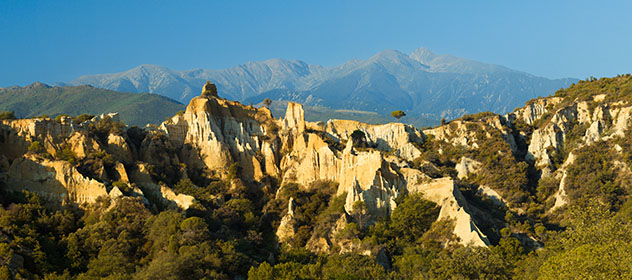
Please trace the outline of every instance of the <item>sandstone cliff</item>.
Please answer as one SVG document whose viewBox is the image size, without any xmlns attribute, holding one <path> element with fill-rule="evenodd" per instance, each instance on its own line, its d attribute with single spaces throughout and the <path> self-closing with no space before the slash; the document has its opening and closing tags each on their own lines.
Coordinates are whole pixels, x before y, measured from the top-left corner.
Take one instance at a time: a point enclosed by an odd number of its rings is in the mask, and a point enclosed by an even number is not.
<svg viewBox="0 0 632 280">
<path fill-rule="evenodd" d="M 227 168 L 234 162 L 238 162 L 243 169 L 243 178 L 248 178 L 254 180 L 260 180 L 265 174 L 278 175 L 278 171 L 268 163 L 276 162 L 273 152 L 269 147 L 275 144 L 263 143 L 272 137 L 270 126 L 276 125 L 271 116 L 270 111 L 264 108 L 258 109 L 209 95 L 194 98 L 184 112 L 163 123 L 160 128 L 165 131 L 169 140 L 183 162 L 191 167 L 207 169 L 214 174 L 225 176 Z"/>
<path fill-rule="evenodd" d="M 63 204 L 72 203 L 94 203 L 99 196 L 107 196 L 108 191 L 105 185 L 95 180 L 87 178 L 80 173 L 66 161 L 42 160 L 30 156 L 19 158 L 14 160 L 6 175 L 6 180 L 8 189 L 18 191 L 23 189 L 35 192 L 52 201 L 59 201 Z"/>
</svg>

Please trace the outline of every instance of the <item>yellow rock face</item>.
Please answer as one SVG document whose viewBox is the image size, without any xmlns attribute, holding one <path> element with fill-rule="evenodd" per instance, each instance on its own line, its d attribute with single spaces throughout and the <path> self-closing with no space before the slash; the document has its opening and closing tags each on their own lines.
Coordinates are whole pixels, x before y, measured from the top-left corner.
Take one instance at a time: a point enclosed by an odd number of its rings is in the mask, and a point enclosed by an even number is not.
<svg viewBox="0 0 632 280">
<path fill-rule="evenodd" d="M 83 176 L 69 163 L 65 161 L 45 160 L 39 160 L 32 157 L 25 157 L 14 160 L 7 175 L 9 189 L 17 191 L 24 189 L 35 192 L 52 201 L 57 202 L 61 205 L 74 202 L 79 204 L 84 203 L 94 203 L 99 196 L 107 196 L 108 194 L 105 185 L 101 183 Z"/>
<path fill-rule="evenodd" d="M 197 97 L 192 100 L 184 114 L 176 116 L 161 125 L 175 149 L 180 150 L 185 146 L 191 146 L 198 151 L 194 154 L 183 154 L 182 161 L 189 166 L 202 166 L 218 174 L 225 176 L 229 166 L 234 162 L 238 162 L 241 166 L 244 178 L 260 179 L 266 174 L 278 175 L 278 171 L 265 162 L 276 162 L 270 151 L 264 152 L 263 139 L 267 136 L 262 124 L 272 120 L 268 109 L 257 109 L 231 101 L 213 97 Z M 263 170 L 269 166 L 271 170 Z M 264 159 L 261 155 L 268 155 Z"/>
<path fill-rule="evenodd" d="M 460 240 L 460 244 L 475 246 L 488 246 L 489 242 L 487 238 L 476 225 L 469 214 L 467 203 L 461 193 L 455 185 L 451 178 L 440 178 L 425 183 L 415 184 L 408 184 L 408 190 L 412 193 L 421 192 L 425 198 L 438 204 L 441 208 L 438 219 L 439 220 L 446 218 L 455 220 L 455 227 L 453 232 Z M 420 171 L 414 170 L 409 170 L 410 173 L 415 173 Z M 413 174 L 408 174 L 408 176 L 414 176 Z"/>
</svg>

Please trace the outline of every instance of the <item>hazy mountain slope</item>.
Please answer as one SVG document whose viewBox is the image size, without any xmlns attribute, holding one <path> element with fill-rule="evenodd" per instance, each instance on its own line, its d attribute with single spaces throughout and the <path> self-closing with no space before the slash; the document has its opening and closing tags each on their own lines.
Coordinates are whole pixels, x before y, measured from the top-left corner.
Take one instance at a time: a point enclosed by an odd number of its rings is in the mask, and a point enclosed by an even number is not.
<svg viewBox="0 0 632 280">
<path fill-rule="evenodd" d="M 566 87 L 577 80 L 571 79 L 547 79 L 497 65 L 488 64 L 447 55 L 438 55 L 424 48 L 419 48 L 408 55 L 394 50 L 383 51 L 366 60 L 352 60 L 341 65 L 328 68 L 295 60 L 272 59 L 261 62 L 253 62 L 221 70 L 203 70 L 175 71 L 161 66 L 145 65 L 120 73 L 82 76 L 69 84 L 76 85 L 85 84 L 121 91 L 158 93 L 185 103 L 197 94 L 196 88 L 207 80 L 213 80 L 224 97 L 247 103 L 257 103 L 266 98 L 299 102 L 313 106 L 321 106 L 338 109 L 373 111 L 387 117 L 390 111 L 398 109 L 406 110 L 408 114 L 407 122 L 419 125 L 427 124 L 424 120 L 431 119 L 436 122 L 443 117 L 450 119 L 469 113 L 484 111 L 505 113 L 535 97 L 549 95 L 559 88 Z"/>
<path fill-rule="evenodd" d="M 142 65 L 124 72 L 109 74 L 102 74 L 83 76 L 68 84 L 71 85 L 90 85 L 97 87 L 126 92 L 142 92 L 159 93 L 176 100 L 180 100 L 192 94 L 192 90 L 191 81 L 185 78 L 183 74 L 177 71 L 173 71 L 165 67 L 154 65 Z"/>
<path fill-rule="evenodd" d="M 230 99 L 243 100 L 248 97 L 270 90 L 278 88 L 287 88 L 291 89 L 302 88 L 311 84 L 309 76 L 319 72 L 324 68 L 320 66 L 309 65 L 300 61 L 291 61 L 279 59 L 272 59 L 261 62 L 252 62 L 222 70 L 207 70 L 199 69 L 183 71 L 176 71 L 157 65 L 142 65 L 124 72 L 109 74 L 88 75 L 80 77 L 68 84 L 75 85 L 83 85 L 87 84 L 97 87 L 120 91 L 157 93 L 183 102 L 187 102 L 196 95 L 200 84 L 204 84 L 205 80 L 212 80 L 225 97 Z"/>
<path fill-rule="evenodd" d="M 142 94 L 119 92 L 86 86 L 52 87 L 38 82 L 25 87 L 13 87 L 0 89 L 0 110 L 13 111 L 19 117 L 32 117 L 44 114 L 51 116 L 62 114 L 77 115 L 85 113 L 90 114 L 98 114 L 114 112 L 118 112 L 122 121 L 132 125 L 138 125 L 143 126 L 148 123 L 158 124 L 168 117 L 185 108 L 186 106 L 166 97 L 154 94 Z"/>
</svg>

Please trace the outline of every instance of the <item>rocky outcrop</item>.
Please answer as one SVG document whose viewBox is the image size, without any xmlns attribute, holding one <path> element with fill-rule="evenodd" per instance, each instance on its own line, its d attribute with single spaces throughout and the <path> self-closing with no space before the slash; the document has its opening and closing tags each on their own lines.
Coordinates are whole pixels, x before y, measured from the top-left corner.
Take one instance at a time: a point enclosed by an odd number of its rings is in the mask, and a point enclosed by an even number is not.
<svg viewBox="0 0 632 280">
<path fill-rule="evenodd" d="M 361 246 L 359 240 L 346 237 L 342 234 L 347 226 L 354 221 L 352 219 L 347 213 L 342 213 L 333 225 L 326 232 L 323 236 L 315 234 L 309 239 L 305 247 L 312 252 L 318 254 L 324 254 L 331 253 L 333 249 L 337 249 L 335 252 L 340 254 L 357 251 L 358 252 Z"/>
<path fill-rule="evenodd" d="M 553 173 L 551 154 L 553 152 L 559 152 L 563 150 L 568 137 L 573 129 L 577 130 L 576 126 L 586 127 L 585 131 L 581 138 L 575 140 L 579 146 L 584 145 L 589 145 L 602 140 L 617 136 L 623 136 L 625 131 L 629 127 L 632 110 L 632 107 L 623 107 L 622 104 L 603 104 L 593 105 L 586 101 L 574 103 L 556 110 L 552 115 L 551 119 L 547 121 L 540 127 L 533 131 L 528 148 L 526 159 L 535 161 L 537 167 L 543 170 L 543 176 L 549 176 Z"/>
<path fill-rule="evenodd" d="M 9 169 L 8 174 L 6 174 L 8 189 L 18 191 L 24 189 L 37 193 L 52 202 L 60 205 L 64 205 L 70 203 L 94 203 L 99 196 L 107 196 L 108 192 L 105 185 L 97 181 L 85 177 L 81 174 L 69 163 L 65 161 L 48 160 L 46 159 L 41 160 L 33 157 L 23 157 L 14 160 Z"/>
<path fill-rule="evenodd" d="M 296 233 L 296 221 L 294 215 L 294 211 L 295 207 L 293 198 L 289 197 L 287 214 L 282 218 L 279 226 L 276 232 L 276 235 L 280 243 L 284 243 L 293 238 Z"/>
<path fill-rule="evenodd" d="M 368 212 L 378 217 L 388 216 L 396 206 L 395 200 L 400 194 L 406 183 L 397 171 L 396 167 L 392 166 L 390 162 L 386 161 L 379 152 L 375 151 L 363 152 L 354 155 L 349 144 L 345 150 L 339 176 L 339 183 L 338 194 L 347 193 L 345 208 L 350 214 L 353 208 L 353 204 L 357 201 L 361 201 L 365 202 Z"/>
<path fill-rule="evenodd" d="M 327 179 L 337 181 L 339 180 L 339 173 L 341 162 L 339 151 L 332 150 L 324 140 L 316 134 L 310 133 L 298 136 L 294 139 L 292 149 L 281 159 L 280 168 L 283 173 L 283 182 L 296 182 L 305 186 L 315 181 Z"/>
<path fill-rule="evenodd" d="M 115 159 L 125 164 L 134 164 L 134 158 L 132 150 L 123 136 L 113 134 L 109 134 L 107 139 L 107 143 L 106 150 L 109 154 L 113 155 Z"/>
<path fill-rule="evenodd" d="M 126 183 L 130 183 L 129 177 L 126 170 L 124 165 L 120 162 L 116 162 L 113 167 L 113 174 L 114 180 L 121 181 Z"/>
<path fill-rule="evenodd" d="M 543 176 L 547 176 L 552 172 L 551 165 L 552 167 L 551 151 L 559 152 L 563 147 L 564 140 L 576 123 L 589 123 L 589 117 L 586 104 L 573 104 L 575 105 L 563 108 L 554 113 L 552 118 L 543 126 L 533 131 L 527 153 L 525 159 L 530 160 L 534 160 L 537 167 L 543 170 Z"/>
<path fill-rule="evenodd" d="M 211 172 L 226 177 L 229 165 L 234 162 L 239 163 L 243 171 L 242 177 L 249 180 L 259 180 L 266 174 L 277 175 L 278 171 L 274 169 L 266 171 L 266 160 L 262 155 L 271 153 L 263 153 L 263 141 L 267 134 L 263 124 L 273 120 L 268 109 L 257 109 L 239 104 L 239 103 L 211 96 L 205 96 L 192 99 L 185 112 L 174 117 L 161 125 L 173 147 L 179 154 L 181 160 L 188 166 L 207 169 Z"/>
<path fill-rule="evenodd" d="M 168 187 L 164 185 L 160 185 L 160 193 L 163 199 L 169 202 L 175 203 L 179 208 L 185 210 L 189 208 L 194 203 L 195 199 L 193 196 L 182 194 L 177 194 L 172 190 Z"/>
<path fill-rule="evenodd" d="M 465 199 L 451 178 L 435 179 L 425 183 L 411 183 L 407 185 L 408 191 L 412 193 L 422 193 L 425 198 L 438 204 L 441 208 L 437 221 L 446 218 L 455 220 L 455 226 L 453 233 L 458 237 L 461 244 L 475 246 L 487 246 L 490 244 L 487 238 L 477 226 L 474 222 L 468 209 L 468 205 Z M 411 178 L 410 182 L 414 182 L 414 178 L 418 177 L 417 170 L 408 169 L 406 172 L 407 178 Z"/>
<path fill-rule="evenodd" d="M 101 120 L 108 118 L 115 122 L 120 122 L 120 117 L 118 113 L 116 112 L 112 113 L 110 113 L 97 115 L 95 116 L 91 119 L 87 121 L 88 125 L 90 123 L 95 123 Z"/>
<path fill-rule="evenodd" d="M 111 191 L 109 192 L 108 196 L 112 199 L 116 199 L 124 196 L 124 195 L 121 190 L 117 187 L 113 187 Z"/>
<path fill-rule="evenodd" d="M 480 147 L 476 140 L 476 134 L 474 130 L 467 127 L 467 123 L 463 121 L 455 120 L 446 125 L 443 125 L 435 128 L 429 129 L 424 130 L 423 133 L 427 135 L 432 135 L 435 139 L 447 142 L 453 145 L 457 145 L 464 146 L 473 149 Z"/>
<path fill-rule="evenodd" d="M 74 132 L 66 142 L 70 147 L 71 150 L 74 154 L 77 159 L 84 159 L 90 154 L 101 150 L 101 148 L 97 141 L 92 138 L 88 137 L 85 133 L 81 132 Z"/>
<path fill-rule="evenodd" d="M 29 145 L 35 141 L 39 141 L 44 147 L 48 153 L 53 154 L 60 148 L 59 145 L 74 132 L 82 128 L 77 127 L 69 118 L 62 118 L 62 122 L 57 122 L 48 118 L 37 118 L 33 119 L 0 120 L 0 154 L 4 155 L 10 159 L 14 159 L 20 157 L 27 152 Z"/>
<path fill-rule="evenodd" d="M 394 207 L 394 201 L 404 184 L 394 167 L 391 163 L 385 160 L 381 152 L 376 150 L 360 151 L 355 151 L 352 146 L 352 142 L 348 140 L 346 148 L 342 151 L 334 151 L 319 135 L 312 133 L 307 133 L 296 138 L 291 152 L 286 155 L 281 162 L 281 168 L 284 172 L 283 182 L 296 182 L 305 186 L 317 180 L 331 180 L 339 183 L 338 194 L 346 193 L 354 198 L 347 202 L 351 205 L 358 200 L 365 201 L 370 212 L 378 216 L 388 215 Z"/>
<path fill-rule="evenodd" d="M 351 134 L 356 130 L 361 131 L 365 134 L 368 146 L 372 146 L 381 151 L 392 152 L 396 155 L 410 161 L 414 160 L 421 155 L 421 152 L 415 144 L 422 144 L 425 138 L 424 134 L 412 126 L 400 123 L 392 123 L 381 125 L 373 125 L 350 120 L 329 120 L 325 127 L 325 131 L 340 141 L 345 142 L 351 138 Z"/>
<path fill-rule="evenodd" d="M 411 144 L 411 139 L 421 144 L 424 137 L 422 133 L 400 124 L 382 125 L 373 126 L 351 121 L 334 121 L 328 122 L 324 132 L 339 141 L 346 141 L 346 148 L 341 151 L 332 148 L 316 133 L 307 133 L 296 137 L 291 151 L 283 158 L 281 166 L 284 173 L 283 182 L 296 182 L 306 185 L 315 180 L 333 180 L 339 183 L 338 194 L 346 193 L 345 209 L 346 213 L 352 213 L 354 204 L 358 201 L 364 202 L 370 215 L 376 217 L 389 215 L 397 206 L 394 200 L 403 192 L 423 192 L 428 199 L 437 203 L 442 207 L 439 219 L 446 218 L 454 219 L 456 223 L 454 232 L 460 239 L 462 244 L 486 246 L 490 243 L 473 221 L 467 209 L 467 203 L 452 180 L 448 178 L 433 180 L 419 170 L 407 168 L 397 163 L 398 156 L 385 156 L 383 152 L 396 150 Z M 350 135 L 355 130 L 364 131 L 369 143 L 376 144 L 377 148 L 358 150 L 354 148 Z M 332 241 L 322 237 L 311 239 L 308 245 L 316 251 L 328 250 L 332 245 Z M 353 249 L 353 244 L 338 244 L 338 247 Z M 469 162 L 468 168 L 473 169 L 478 164 Z M 490 124 L 504 129 L 501 123 Z M 292 129 L 288 126 L 284 129 Z"/>
<path fill-rule="evenodd" d="M 505 118 L 497 115 L 485 117 L 478 121 L 454 120 L 448 124 L 439 126 L 435 128 L 423 130 L 423 134 L 432 135 L 435 139 L 449 143 L 456 146 L 462 146 L 471 149 L 477 149 L 480 145 L 478 142 L 485 139 L 477 139 L 481 137 L 487 138 L 492 137 L 491 131 L 495 131 L 499 132 L 504 141 L 508 144 L 512 152 L 517 152 L 518 148 L 510 127 L 508 126 Z"/>
<path fill-rule="evenodd" d="M 610 114 L 612 117 L 612 136 L 618 136 L 623 137 L 625 131 L 629 128 L 632 123 L 632 106 L 626 107 L 613 106 L 610 110 Z"/>
<path fill-rule="evenodd" d="M 567 174 L 567 169 L 570 165 L 574 163 L 575 159 L 575 154 L 571 152 L 566 159 L 564 163 L 561 167 L 556 173 L 558 179 L 560 179 L 560 183 L 557 191 L 555 192 L 554 197 L 555 201 L 554 206 L 549 210 L 552 211 L 565 205 L 568 203 L 568 198 L 565 189 Z"/>
<path fill-rule="evenodd" d="M 562 101 L 562 98 L 556 97 L 550 97 L 548 98 L 540 98 L 529 101 L 525 106 L 518 109 L 513 112 L 506 115 L 510 122 L 512 122 L 517 119 L 520 120 L 529 125 L 532 125 L 538 120 L 552 109 L 556 105 Z"/>
<path fill-rule="evenodd" d="M 304 132 L 306 128 L 306 124 L 304 115 L 304 111 L 302 105 L 294 102 L 289 102 L 287 106 L 285 117 L 282 122 L 283 126 L 283 129 L 287 131 L 291 131 L 294 136 L 300 135 Z"/>
<path fill-rule="evenodd" d="M 453 220 L 455 224 L 453 232 L 463 245 L 488 246 L 489 241 L 476 224 L 476 219 L 486 219 L 481 210 L 469 205 L 452 178 L 437 178 L 454 172 L 450 165 L 456 161 L 456 177 L 463 179 L 490 166 L 495 159 L 493 153 L 485 153 L 487 159 L 477 156 L 476 149 L 502 146 L 499 152 L 504 163 L 513 160 L 523 168 L 532 162 L 542 171 L 542 176 L 554 176 L 561 181 L 556 197 L 555 209 L 566 203 L 565 187 L 566 167 L 572 163 L 572 151 L 564 149 L 591 145 L 610 138 L 624 136 L 631 123 L 632 108 L 625 102 L 606 104 L 607 97 L 595 97 L 594 101 L 569 102 L 560 98 L 537 99 L 507 115 L 482 114 L 462 118 L 441 126 L 421 131 L 409 125 L 398 123 L 374 125 L 353 121 L 331 120 L 326 123 L 308 123 L 301 104 L 289 102 L 284 118 L 274 120 L 268 108 L 256 108 L 220 98 L 214 85 L 207 82 L 202 95 L 193 99 L 185 111 L 164 122 L 158 127 L 147 127 L 135 137 L 132 133 L 96 134 L 68 118 L 62 118 L 60 123 L 47 119 L 0 121 L 0 180 L 16 188 L 23 186 L 61 203 L 75 203 L 94 202 L 98 196 L 108 196 L 113 199 L 125 196 L 142 196 L 165 207 L 187 209 L 196 203 L 193 197 L 176 192 L 171 187 L 180 179 L 207 176 L 199 180 L 204 185 L 210 177 L 233 178 L 233 171 L 241 169 L 240 180 L 233 180 L 232 191 L 244 186 L 257 187 L 276 181 L 281 185 L 294 182 L 306 187 L 319 180 L 338 182 L 337 195 L 346 194 L 343 212 L 334 225 L 332 219 L 326 236 L 314 236 L 308 243 L 317 252 L 338 248 L 343 252 L 360 250 L 359 244 L 334 237 L 352 222 L 366 227 L 379 218 L 389 216 L 397 206 L 396 200 L 402 194 L 419 192 L 442 208 L 438 218 Z M 69 146 L 79 161 L 89 162 L 108 161 L 92 174 L 96 181 L 83 176 L 70 163 L 25 154 L 32 141 L 40 141 L 51 155 Z M 287 242 L 297 233 L 293 199 L 289 199 L 287 212 L 276 232 L 280 242 Z M 431 134 L 433 140 L 444 141 L 437 146 L 444 148 L 449 144 L 460 147 L 441 154 L 441 165 L 435 159 L 420 157 Z M 486 197 L 502 209 L 508 204 L 491 182 L 476 186 L 478 196 Z M 359 200 L 365 203 L 371 221 L 363 223 L 354 220 L 353 207 Z M 570 152 L 569 158 L 560 166 L 560 155 Z M 88 122 L 93 122 L 116 115 L 101 115 Z M 512 202 L 511 190 L 501 192 Z M 214 199 L 221 205 L 224 198 L 219 195 Z M 357 134 L 365 138 L 357 144 Z M 460 148 L 475 149 L 466 152 Z"/>
<path fill-rule="evenodd" d="M 216 85 L 212 83 L 209 81 L 208 80 L 204 86 L 203 85 L 202 96 L 207 97 L 218 97 L 218 93 L 217 90 Z"/>
<path fill-rule="evenodd" d="M 163 207 L 177 207 L 184 210 L 188 209 L 195 201 L 194 197 L 183 194 L 177 194 L 167 186 L 160 184 L 156 184 L 152 179 L 146 163 L 138 163 L 135 169 L 130 175 L 130 179 L 137 184 L 145 197 L 151 200 L 159 202 Z"/>
<path fill-rule="evenodd" d="M 462 157 L 460 161 L 456 164 L 455 168 L 457 172 L 457 177 L 460 179 L 466 178 L 469 174 L 473 174 L 477 172 L 481 165 L 481 163 L 472 159 L 466 157 Z"/>
<path fill-rule="evenodd" d="M 484 197 L 490 200 L 492 204 L 502 208 L 507 208 L 509 204 L 500 194 L 493 189 L 485 185 L 480 185 L 477 191 L 477 194 L 482 197 Z"/>
</svg>

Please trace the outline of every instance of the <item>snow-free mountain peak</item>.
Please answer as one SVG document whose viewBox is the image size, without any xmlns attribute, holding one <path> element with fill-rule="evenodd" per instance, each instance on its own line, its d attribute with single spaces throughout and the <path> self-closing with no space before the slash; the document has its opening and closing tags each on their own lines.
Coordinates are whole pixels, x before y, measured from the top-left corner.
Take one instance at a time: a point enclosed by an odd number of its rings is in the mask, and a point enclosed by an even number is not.
<svg viewBox="0 0 632 280">
<path fill-rule="evenodd" d="M 225 69 L 215 70 L 198 69 L 179 71 L 156 65 L 144 65 L 119 73 L 82 76 L 69 84 L 75 85 L 84 84 L 121 91 L 158 93 L 186 103 L 197 94 L 198 85 L 209 80 L 216 84 L 222 97 L 239 101 L 256 104 L 266 98 L 304 103 L 309 106 L 322 106 L 331 109 L 376 112 L 387 118 L 392 110 L 408 110 L 407 115 L 402 121 L 423 125 L 429 123 L 421 120 L 436 122 L 443 117 L 450 119 L 469 113 L 484 111 L 505 113 L 532 98 L 549 95 L 559 88 L 567 86 L 576 80 L 569 79 L 550 80 L 500 66 L 433 52 L 422 47 L 408 54 L 395 50 L 384 50 L 365 60 L 355 59 L 334 67 L 326 67 L 301 61 L 276 58 L 258 62 L 250 62 Z M 322 116 L 317 120 L 326 120 L 327 116 Z"/>
</svg>

